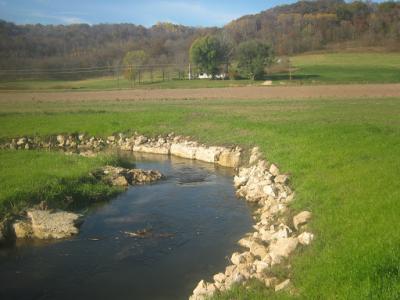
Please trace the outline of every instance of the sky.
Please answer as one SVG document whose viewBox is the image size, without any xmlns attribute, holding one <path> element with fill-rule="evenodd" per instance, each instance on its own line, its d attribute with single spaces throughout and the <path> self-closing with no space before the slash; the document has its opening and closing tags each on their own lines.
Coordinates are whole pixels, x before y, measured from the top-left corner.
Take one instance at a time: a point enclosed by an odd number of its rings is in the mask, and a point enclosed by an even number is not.
<svg viewBox="0 0 400 300">
<path fill-rule="evenodd" d="M 160 22 L 169 22 L 191 26 L 222 26 L 246 14 L 253 14 L 280 4 L 287 4 L 295 2 L 294 0 L 195 0 L 191 1 L 177 0 L 74 0 L 0 0 L 0 19 L 19 24 L 64 24 L 85 23 L 89 24 L 108 23 L 130 23 L 139 24 L 148 27 Z"/>
</svg>

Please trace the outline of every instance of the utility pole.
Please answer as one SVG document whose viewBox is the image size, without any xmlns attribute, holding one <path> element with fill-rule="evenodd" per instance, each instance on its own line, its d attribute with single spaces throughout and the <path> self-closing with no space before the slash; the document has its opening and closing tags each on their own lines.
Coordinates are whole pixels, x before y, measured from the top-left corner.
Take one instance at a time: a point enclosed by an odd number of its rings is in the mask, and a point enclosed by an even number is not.
<svg viewBox="0 0 400 300">
<path fill-rule="evenodd" d="M 188 73 L 189 76 L 188 77 L 190 81 L 192 78 L 191 65 L 189 62 L 189 75 Z"/>
<path fill-rule="evenodd" d="M 132 65 L 130 65 L 130 76 L 129 74 L 131 88 L 133 88 L 133 78 Z"/>
<path fill-rule="evenodd" d="M 120 65 L 118 62 L 117 71 L 117 86 L 118 90 L 120 86 L 119 84 L 120 70 Z"/>
</svg>

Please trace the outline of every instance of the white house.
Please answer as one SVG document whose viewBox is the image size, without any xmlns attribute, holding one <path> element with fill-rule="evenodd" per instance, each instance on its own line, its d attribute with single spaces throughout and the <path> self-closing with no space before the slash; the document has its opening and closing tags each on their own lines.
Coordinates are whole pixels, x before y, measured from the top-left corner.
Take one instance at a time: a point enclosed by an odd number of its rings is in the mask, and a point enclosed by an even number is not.
<svg viewBox="0 0 400 300">
<path fill-rule="evenodd" d="M 210 75 L 206 73 L 200 73 L 198 76 L 199 79 L 212 79 L 212 75 Z M 218 79 L 225 79 L 227 77 L 226 74 L 222 73 L 220 74 L 215 75 L 215 78 Z"/>
</svg>

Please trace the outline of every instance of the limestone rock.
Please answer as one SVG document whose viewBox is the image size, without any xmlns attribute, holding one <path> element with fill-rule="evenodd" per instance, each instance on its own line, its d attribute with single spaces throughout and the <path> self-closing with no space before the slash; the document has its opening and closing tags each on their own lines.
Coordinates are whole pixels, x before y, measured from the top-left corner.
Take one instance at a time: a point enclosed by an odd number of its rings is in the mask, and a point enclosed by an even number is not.
<svg viewBox="0 0 400 300">
<path fill-rule="evenodd" d="M 207 147 L 199 146 L 201 147 L 197 147 L 195 154 L 195 159 L 201 161 L 212 163 L 215 163 L 218 159 L 221 152 L 221 149 L 218 147 Z"/>
<path fill-rule="evenodd" d="M 206 299 L 210 296 L 216 291 L 216 287 L 214 284 L 208 283 L 203 280 L 201 280 L 196 287 L 193 292 L 193 295 L 188 299 L 193 300 L 201 300 Z"/>
<path fill-rule="evenodd" d="M 119 176 L 111 179 L 111 183 L 113 186 L 124 187 L 128 186 L 128 182 L 126 178 L 123 176 Z"/>
<path fill-rule="evenodd" d="M 283 238 L 288 238 L 290 233 L 292 233 L 292 230 L 287 226 L 281 223 L 276 231 L 275 226 L 271 226 L 270 230 L 266 230 L 264 229 L 260 230 L 261 235 L 261 239 L 266 242 L 270 242 L 274 240 L 285 239 Z"/>
<path fill-rule="evenodd" d="M 275 264 L 280 262 L 281 258 L 287 258 L 296 248 L 298 244 L 298 239 L 296 238 L 283 238 L 285 239 L 280 239 L 278 240 L 274 243 L 270 245 L 270 252 L 269 254 L 272 259 L 272 263 Z"/>
<path fill-rule="evenodd" d="M 287 289 L 290 285 L 290 279 L 288 279 L 279 284 L 275 286 L 275 292 L 276 292 Z"/>
<path fill-rule="evenodd" d="M 249 236 L 247 236 L 243 238 L 238 241 L 238 244 L 243 247 L 247 248 L 251 248 L 250 247 L 254 240 L 253 237 Z"/>
<path fill-rule="evenodd" d="M 25 138 L 20 138 L 16 143 L 17 146 L 21 146 L 25 144 L 27 141 L 27 139 Z"/>
<path fill-rule="evenodd" d="M 16 238 L 28 238 L 32 237 L 33 233 L 32 226 L 29 221 L 23 220 L 21 220 L 14 223 L 13 226 L 14 233 Z"/>
<path fill-rule="evenodd" d="M 93 174 L 99 178 L 101 178 L 106 181 L 115 186 L 120 186 L 125 187 L 130 184 L 134 185 L 135 184 L 143 184 L 152 182 L 158 180 L 162 178 L 162 174 L 160 172 L 152 170 L 130 169 L 119 167 L 110 166 L 106 166 L 101 169 L 101 174 Z"/>
<path fill-rule="evenodd" d="M 65 140 L 64 136 L 60 135 L 59 134 L 56 138 L 58 143 L 59 143 L 60 146 L 64 146 L 65 142 Z"/>
<path fill-rule="evenodd" d="M 273 176 L 278 176 L 279 174 L 279 169 L 275 164 L 271 164 L 269 171 Z"/>
<path fill-rule="evenodd" d="M 225 281 L 226 277 L 224 273 L 217 273 L 219 274 L 215 274 L 213 277 L 214 281 L 216 282 L 223 283 Z"/>
<path fill-rule="evenodd" d="M 232 277 L 235 277 L 235 275 L 241 275 L 246 279 L 252 278 L 251 277 L 255 270 L 254 271 L 254 267 L 252 263 L 243 263 L 238 265 L 234 272 Z"/>
<path fill-rule="evenodd" d="M 251 264 L 254 260 L 254 256 L 248 251 L 241 253 L 241 254 L 237 252 L 233 253 L 232 258 L 231 256 L 231 261 L 234 265 L 247 264 Z"/>
<path fill-rule="evenodd" d="M 52 213 L 52 212 L 41 210 L 30 210 L 27 214 L 31 221 L 32 227 L 33 236 L 40 239 L 60 239 L 68 237 L 78 233 L 78 228 L 77 226 L 80 222 L 82 216 L 74 213 L 66 212 L 61 211 Z"/>
<path fill-rule="evenodd" d="M 169 144 L 165 144 L 161 146 L 153 146 L 149 144 L 143 144 L 139 145 L 135 145 L 132 147 L 132 151 L 137 152 L 147 153 L 152 154 L 156 154 L 169 155 L 170 153 L 170 148 Z"/>
<path fill-rule="evenodd" d="M 261 159 L 262 155 L 260 151 L 259 147 L 254 147 L 251 152 L 250 158 L 249 160 L 249 164 L 252 165 L 256 163 L 257 161 Z"/>
<path fill-rule="evenodd" d="M 262 260 L 268 253 L 267 247 L 266 247 L 260 243 L 257 242 L 253 242 L 250 246 L 250 252 L 255 256 L 259 256 Z"/>
<path fill-rule="evenodd" d="M 289 181 L 289 176 L 287 175 L 277 175 L 274 180 L 276 182 L 274 183 L 283 184 L 287 184 Z"/>
<path fill-rule="evenodd" d="M 138 136 L 135 140 L 134 142 L 135 146 L 138 146 L 143 144 L 147 142 L 148 141 L 147 137 L 140 135 L 142 136 Z"/>
<path fill-rule="evenodd" d="M 256 267 L 256 271 L 257 273 L 261 273 L 268 269 L 270 266 L 268 262 L 258 260 L 254 262 L 254 266 Z"/>
<path fill-rule="evenodd" d="M 272 185 L 267 185 L 263 187 L 263 191 L 266 195 L 274 197 L 276 197 L 277 192 L 276 188 Z"/>
<path fill-rule="evenodd" d="M 234 274 L 232 276 L 231 284 L 239 284 L 245 281 L 246 280 L 245 276 L 242 275 L 244 274 L 238 273 Z"/>
<path fill-rule="evenodd" d="M 241 154 L 240 150 L 235 150 L 223 149 L 218 159 L 218 164 L 222 166 L 227 167 L 235 168 L 239 167 L 240 162 Z"/>
<path fill-rule="evenodd" d="M 143 184 L 153 182 L 158 180 L 162 178 L 162 174 L 158 171 L 152 170 L 150 170 L 132 169 L 127 172 L 127 177 L 130 183 L 133 184 Z"/>
<path fill-rule="evenodd" d="M 108 136 L 107 139 L 108 142 L 112 143 L 116 141 L 116 137 L 114 136 Z"/>
<path fill-rule="evenodd" d="M 232 276 L 232 275 L 236 269 L 238 267 L 235 265 L 230 265 L 226 267 L 225 270 L 225 276 L 228 277 Z"/>
<path fill-rule="evenodd" d="M 249 178 L 244 176 L 240 177 L 241 176 L 235 176 L 234 179 L 234 184 L 235 188 L 239 188 L 247 183 L 248 179 Z"/>
<path fill-rule="evenodd" d="M 311 212 L 307 211 L 304 211 L 294 216 L 293 220 L 293 224 L 296 230 L 300 229 L 299 228 L 299 226 L 306 224 L 311 218 L 312 216 Z"/>
<path fill-rule="evenodd" d="M 266 278 L 264 281 L 264 282 L 267 287 L 271 287 L 275 285 L 276 285 L 277 281 L 278 281 L 276 277 L 269 277 L 270 278 Z"/>
<path fill-rule="evenodd" d="M 133 146 L 130 142 L 127 142 L 123 143 L 121 146 L 120 144 L 120 149 L 123 151 L 131 151 L 133 150 Z"/>
<path fill-rule="evenodd" d="M 304 232 L 298 236 L 298 240 L 300 244 L 305 245 L 310 245 L 314 238 L 314 235 L 312 233 L 306 232 Z"/>
<path fill-rule="evenodd" d="M 236 252 L 232 254 L 231 258 L 231 262 L 235 265 L 237 265 L 245 261 L 242 261 L 242 256 L 241 258 L 240 253 Z"/>
<path fill-rule="evenodd" d="M 183 143 L 173 143 L 170 150 L 171 154 L 179 157 L 191 159 L 195 159 L 196 155 L 197 147 L 187 142 Z"/>
</svg>

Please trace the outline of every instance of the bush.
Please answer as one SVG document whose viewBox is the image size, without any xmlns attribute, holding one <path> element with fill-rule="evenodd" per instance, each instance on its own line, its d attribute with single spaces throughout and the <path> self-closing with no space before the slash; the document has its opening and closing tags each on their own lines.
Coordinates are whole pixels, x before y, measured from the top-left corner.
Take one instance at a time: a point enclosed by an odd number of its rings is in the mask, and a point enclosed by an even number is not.
<svg viewBox="0 0 400 300">
<path fill-rule="evenodd" d="M 271 47 L 268 45 L 259 41 L 252 40 L 252 41 L 245 42 L 240 44 L 237 51 L 238 66 L 240 73 L 243 77 L 255 80 L 263 79 L 265 72 L 266 67 L 272 64 L 273 58 L 273 53 Z"/>
</svg>

